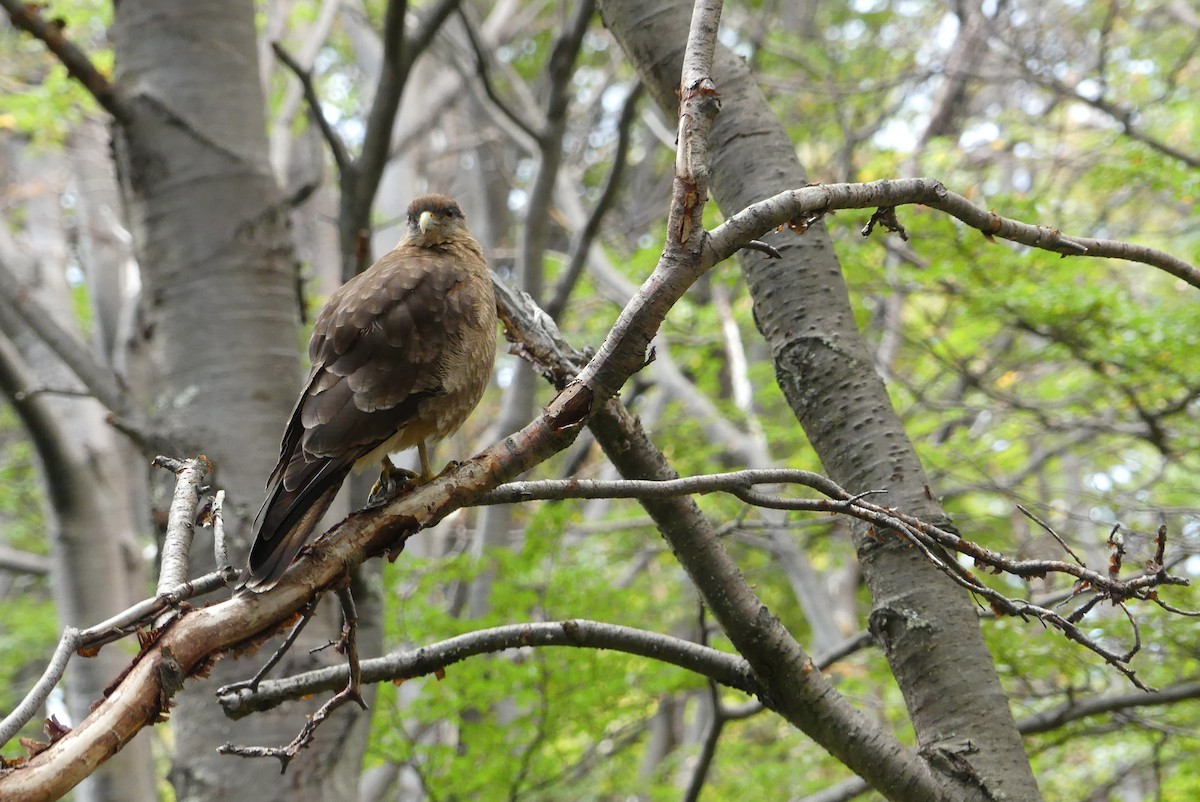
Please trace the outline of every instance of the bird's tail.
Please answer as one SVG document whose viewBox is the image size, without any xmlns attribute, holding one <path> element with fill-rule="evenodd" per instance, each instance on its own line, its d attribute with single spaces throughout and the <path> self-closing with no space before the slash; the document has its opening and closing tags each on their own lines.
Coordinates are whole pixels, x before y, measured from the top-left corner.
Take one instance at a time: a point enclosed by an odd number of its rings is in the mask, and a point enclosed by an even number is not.
<svg viewBox="0 0 1200 802">
<path fill-rule="evenodd" d="M 333 501 L 349 469 L 348 465 L 329 470 L 333 466 L 326 464 L 317 471 L 318 475 L 304 482 L 296 490 L 287 490 L 280 476 L 268 489 L 267 497 L 255 521 L 254 540 L 247 566 L 236 586 L 258 592 L 268 590 L 275 585 L 300 551 L 309 541 L 314 530 Z"/>
</svg>

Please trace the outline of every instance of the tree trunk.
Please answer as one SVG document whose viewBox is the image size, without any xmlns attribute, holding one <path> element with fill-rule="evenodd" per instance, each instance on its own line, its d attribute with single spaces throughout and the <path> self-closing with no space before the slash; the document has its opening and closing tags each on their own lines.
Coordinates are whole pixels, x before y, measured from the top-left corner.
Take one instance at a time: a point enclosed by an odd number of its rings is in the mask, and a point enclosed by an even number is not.
<svg viewBox="0 0 1200 802">
<path fill-rule="evenodd" d="M 278 451 L 279 438 L 296 394 L 301 373 L 288 212 L 269 165 L 263 98 L 258 73 L 253 5 L 225 0 L 198 4 L 161 1 L 118 4 L 112 29 L 116 58 L 116 83 L 132 111 L 117 135 L 116 150 L 123 194 L 143 281 L 141 320 L 155 379 L 152 403 L 164 429 L 195 452 L 203 451 L 215 465 L 214 480 L 229 492 L 225 522 L 230 533 L 245 536 Z M 211 700 L 214 687 L 253 672 L 251 661 L 218 663 L 210 679 L 187 688 L 173 714 L 176 746 L 172 775 L 178 799 L 316 800 L 353 798 L 367 719 L 344 706 L 282 780 L 274 761 L 248 761 L 217 755 L 215 748 L 228 740 L 278 746 L 291 741 L 303 723 L 303 709 L 257 716 L 234 727 Z M 337 629 L 336 605 L 327 604 L 285 662 L 287 671 L 312 667 L 306 647 L 326 642 Z M 212 564 L 211 548 L 198 541 L 193 556 L 194 571 Z"/>
<path fill-rule="evenodd" d="M 81 627 L 91 626 L 137 602 L 141 594 L 136 532 L 140 519 L 135 502 L 144 472 L 122 459 L 122 438 L 106 421 L 106 412 L 95 398 L 35 393 L 25 402 L 12 398 L 37 449 L 46 496 L 46 506 L 52 562 L 51 577 L 60 624 Z M 71 293 L 66 281 L 67 243 L 60 199 L 66 188 L 67 165 L 55 156 L 27 152 L 13 162 L 15 183 L 41 188 L 24 202 L 24 252 L 8 254 L 0 248 L 0 258 L 18 275 L 29 296 L 64 330 L 74 333 L 77 328 Z M 149 737 L 141 737 L 94 774 L 75 792 L 78 802 L 103 802 L 110 799 L 150 802 L 156 796 Z M 33 369 L 22 387 L 5 388 L 7 395 L 37 388 L 70 388 L 77 384 L 69 371 L 42 340 L 23 329 L 10 311 L 0 304 L 0 328 L 8 333 L 22 361 Z M 70 726 L 84 718 L 110 681 L 128 664 L 128 653 L 110 646 L 91 659 L 70 662 L 66 686 Z"/>
<path fill-rule="evenodd" d="M 756 323 L 771 346 L 778 382 L 831 478 L 850 490 L 888 489 L 888 504 L 937 524 L 948 520 L 928 489 L 924 471 L 892 407 L 856 325 L 841 271 L 824 225 L 817 224 L 802 236 L 788 235 L 774 242 L 784 257 L 777 261 L 751 253 L 740 260 L 753 298 Z M 892 537 L 879 541 L 859 531 L 854 540 L 873 601 L 871 624 L 903 693 L 923 752 L 946 757 L 932 762 L 936 768 L 961 757 L 993 796 L 1014 799 L 1038 799 L 1038 791 L 969 597 L 915 551 Z M 753 202 L 809 183 L 791 142 L 742 61 L 719 45 L 713 72 L 722 105 L 711 138 L 713 192 L 727 216 Z M 689 14 L 681 2 L 643 4 L 625 0 L 602 1 L 601 14 L 665 112 L 676 114 L 678 85 Z"/>
</svg>

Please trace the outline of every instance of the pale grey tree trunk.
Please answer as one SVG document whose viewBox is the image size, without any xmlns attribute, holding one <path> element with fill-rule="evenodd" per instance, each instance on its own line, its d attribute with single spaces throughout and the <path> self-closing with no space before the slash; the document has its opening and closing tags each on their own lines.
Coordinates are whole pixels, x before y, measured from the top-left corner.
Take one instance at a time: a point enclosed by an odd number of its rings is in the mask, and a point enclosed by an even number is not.
<svg viewBox="0 0 1200 802">
<path fill-rule="evenodd" d="M 278 453 L 278 441 L 301 379 L 292 250 L 287 225 L 289 211 L 270 168 L 252 4 L 227 0 L 199 3 L 161 1 L 118 4 L 112 29 L 116 60 L 116 85 L 130 109 L 117 134 L 116 149 L 121 184 L 143 282 L 140 327 L 152 363 L 154 410 L 164 430 L 195 453 L 204 452 L 215 465 L 214 480 L 227 490 L 226 525 L 232 534 L 244 537 Z M 215 749 L 225 741 L 282 746 L 298 733 L 308 703 L 236 723 L 226 720 L 211 699 L 214 686 L 251 674 L 259 659 L 220 662 L 209 680 L 190 682 L 173 713 L 176 748 L 171 776 L 179 800 L 251 799 L 256 801 L 352 798 L 364 742 L 366 718 L 346 706 L 322 728 L 316 741 L 280 778 L 278 763 L 218 756 Z M 310 667 L 309 646 L 327 641 L 337 629 L 336 604 L 327 603 L 284 664 L 289 671 Z M 193 553 L 194 572 L 211 564 L 211 545 L 199 538 Z"/>
<path fill-rule="evenodd" d="M 106 411 L 93 398 L 61 395 L 53 391 L 78 387 L 72 375 L 44 342 L 23 328 L 10 309 L 0 303 L 0 326 L 8 335 L 36 384 L 23 389 L 40 393 L 34 404 L 47 414 L 24 416 L 42 468 L 52 561 L 51 576 L 60 623 L 86 628 L 116 613 L 138 600 L 141 581 L 137 531 L 144 510 L 136 506 L 142 471 L 123 454 L 124 439 L 106 421 Z M 18 278 L 25 293 L 63 329 L 79 336 L 72 296 L 66 278 L 68 222 L 64 219 L 62 199 L 71 189 L 69 166 L 61 156 L 24 148 L 19 158 L 11 158 L 13 183 L 38 189 L 26 195 L 19 240 L 4 233 L 0 259 Z M 148 736 L 137 739 L 78 788 L 76 795 L 78 802 L 102 802 L 113 799 L 149 802 L 156 797 Z M 70 723 L 81 720 L 112 678 L 127 664 L 128 654 L 111 646 L 90 660 L 76 659 L 70 663 L 66 686 Z"/>
<path fill-rule="evenodd" d="M 784 258 L 776 261 L 750 253 L 741 262 L 753 298 L 757 324 L 772 348 L 778 381 L 831 478 L 853 491 L 887 488 L 889 505 L 942 525 L 948 521 L 927 486 L 924 471 L 892 407 L 855 323 L 841 271 L 824 226 L 816 225 L 805 234 L 774 239 Z M 1038 791 L 969 597 L 897 538 L 881 541 L 858 534 L 855 543 L 873 601 L 871 624 L 904 694 L 921 748 L 962 758 L 992 793 L 1014 799 L 1037 799 Z M 719 46 L 713 75 L 723 104 L 711 136 L 713 193 L 726 215 L 780 191 L 804 186 L 808 181 L 791 142 L 740 59 Z M 664 111 L 673 114 L 689 15 L 683 2 L 645 4 L 624 0 L 604 0 L 600 12 Z"/>
</svg>

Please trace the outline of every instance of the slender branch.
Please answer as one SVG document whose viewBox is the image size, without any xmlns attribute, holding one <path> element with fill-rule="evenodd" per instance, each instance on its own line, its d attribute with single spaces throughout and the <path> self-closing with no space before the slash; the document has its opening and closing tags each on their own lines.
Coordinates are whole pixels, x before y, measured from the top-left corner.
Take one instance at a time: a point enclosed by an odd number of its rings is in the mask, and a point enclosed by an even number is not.
<svg viewBox="0 0 1200 802">
<path fill-rule="evenodd" d="M 55 319 L 5 264 L 0 261 L 0 304 L 18 318 L 51 350 L 55 353 L 96 399 L 122 421 L 122 429 L 143 448 L 157 439 L 142 420 L 135 404 L 112 370 L 100 363 L 76 334 L 59 324 Z"/>
<path fill-rule="evenodd" d="M 51 410 L 43 397 L 24 392 L 33 382 L 28 365 L 11 340 L 0 332 L 0 393 L 7 396 L 34 446 L 46 477 L 58 477 L 59 481 L 44 481 L 46 493 L 55 510 L 69 510 L 76 501 L 74 494 L 78 486 L 69 480 L 78 468 L 71 450 L 70 438 L 58 418 Z"/>
<path fill-rule="evenodd" d="M 360 693 L 361 683 L 360 663 L 357 648 L 357 611 L 348 584 L 344 584 L 335 589 L 342 606 L 344 623 L 339 641 L 334 645 L 337 651 L 346 655 L 348 678 L 344 687 L 309 717 L 295 738 L 284 747 L 259 747 L 235 745 L 228 741 L 219 747 L 217 752 L 249 758 L 271 757 L 280 761 L 281 774 L 285 772 L 291 761 L 299 752 L 312 744 L 317 729 L 334 711 L 350 702 L 356 703 L 363 711 L 368 708 Z M 316 603 L 315 598 L 305 617 L 289 637 L 291 641 L 311 615 Z M 254 688 L 265 672 L 264 668 L 249 685 Z M 276 655 L 284 653 L 282 649 Z"/>
<path fill-rule="evenodd" d="M 125 99 L 92 63 L 86 54 L 62 34 L 66 24 L 60 19 L 47 20 L 42 17 L 40 4 L 27 4 L 14 0 L 0 0 L 0 6 L 6 10 L 14 26 L 29 33 L 44 43 L 66 68 L 70 76 L 76 79 L 115 120 L 123 125 L 130 123 L 133 115 Z"/>
<path fill-rule="evenodd" d="M 665 480 L 543 480 L 506 483 L 472 501 L 480 505 L 545 500 L 615 498 L 657 499 L 719 491 L 730 492 L 755 504 L 777 509 L 843 513 L 880 526 L 891 528 L 900 525 L 942 547 L 965 554 L 977 563 L 1023 578 L 1039 577 L 1049 573 L 1067 574 L 1095 589 L 1110 593 L 1118 601 L 1127 598 L 1149 599 L 1145 589 L 1163 584 L 1187 585 L 1187 579 L 1163 575 L 1156 571 L 1125 580 L 1089 569 L 1081 562 L 1073 564 L 1055 560 L 1017 560 L 983 547 L 956 534 L 897 511 L 864 501 L 866 496 L 885 491 L 874 491 L 853 495 L 823 475 L 801 470 L 783 469 L 765 469 L 702 475 Z M 759 484 L 792 484 L 810 487 L 827 496 L 829 500 L 781 498 L 745 490 Z"/>
<path fill-rule="evenodd" d="M 719 491 L 730 491 L 762 484 L 797 484 L 814 488 L 830 497 L 844 502 L 852 497 L 838 485 L 822 475 L 803 470 L 781 469 L 761 469 L 702 475 L 665 480 L 543 480 L 506 483 L 475 499 L 473 504 L 518 503 L 533 500 L 620 498 L 662 498 Z M 829 511 L 828 505 L 813 508 L 819 511 Z M 824 505 L 828 502 L 816 502 Z"/>
<path fill-rule="evenodd" d="M 761 690 L 745 659 L 682 639 L 614 624 L 576 619 L 566 621 L 511 625 L 479 630 L 415 649 L 400 651 L 361 662 L 361 680 L 365 683 L 402 680 L 435 673 L 473 656 L 517 648 L 556 646 L 602 649 L 624 652 L 662 661 L 710 678 L 726 686 L 754 695 Z M 227 715 L 235 719 L 275 707 L 287 700 L 344 686 L 349 676 L 348 666 L 340 665 L 307 672 L 283 679 L 263 681 L 255 692 L 234 686 L 218 689 L 217 696 Z"/>
<path fill-rule="evenodd" d="M 341 192 L 338 222 L 342 264 L 342 279 L 347 281 L 368 263 L 370 251 L 371 210 L 386 166 L 390 158 L 392 136 L 403 91 L 415 61 L 428 47 L 446 19 L 458 6 L 461 0 L 441 0 L 426 12 L 422 24 L 410 38 L 406 36 L 405 22 L 407 3 L 402 0 L 389 0 L 387 7 L 383 36 L 383 56 L 379 75 L 366 121 L 360 156 L 339 172 Z"/>
<path fill-rule="evenodd" d="M 50 558 L 43 555 L 16 549 L 6 545 L 0 544 L 0 570 L 26 574 L 45 575 L 50 572 L 51 563 Z"/>
<path fill-rule="evenodd" d="M 1182 701 L 1200 698 L 1200 681 L 1193 680 L 1176 684 L 1151 693 L 1144 692 L 1094 696 L 1069 700 L 1060 706 L 1036 713 L 1022 719 L 1016 724 L 1023 735 L 1028 735 L 1046 732 L 1086 717 L 1128 709 L 1171 704 Z"/>
<path fill-rule="evenodd" d="M 869 784 L 860 777 L 855 776 L 846 779 L 813 794 L 800 798 L 799 802 L 847 802 L 871 790 Z"/>
<path fill-rule="evenodd" d="M 683 796 L 684 802 L 695 802 L 699 799 L 715 756 L 720 737 L 728 720 L 721 699 L 720 687 L 710 678 L 707 683 L 708 698 L 711 711 L 711 720 L 703 739 L 700 752 L 694 761 L 688 782 Z M 698 625 L 700 644 L 708 646 L 708 625 L 706 619 L 706 609 L 701 601 L 699 605 Z"/>
<path fill-rule="evenodd" d="M 228 575 L 231 581 L 237 571 L 232 566 L 229 559 L 224 522 L 223 510 L 225 495 L 225 489 L 218 489 L 214 495 L 207 515 L 213 530 L 214 552 L 214 562 L 217 571 Z"/>
<path fill-rule="evenodd" d="M 212 470 L 212 464 L 204 455 L 198 457 L 181 462 L 164 456 L 156 457 L 153 463 L 155 467 L 161 467 L 173 471 L 177 478 L 174 494 L 169 508 L 167 528 L 164 541 L 157 592 L 161 596 L 187 579 L 190 549 L 194 537 L 196 513 L 200 494 L 200 483 Z"/>
<path fill-rule="evenodd" d="M 577 232 L 570 250 L 570 260 L 549 301 L 545 307 L 545 312 L 556 320 L 565 308 L 571 293 L 583 271 L 590 250 L 603 218 L 615 200 L 626 167 L 632 128 L 638 101 L 644 93 L 644 84 L 638 80 L 630 90 L 625 99 L 619 116 L 617 128 L 618 135 L 612 164 L 601 192 L 583 227 Z"/>
<path fill-rule="evenodd" d="M 43 675 L 18 706 L 0 724 L 0 749 L 42 708 L 53 689 L 62 678 L 72 653 L 83 650 L 91 651 L 128 634 L 132 629 L 149 622 L 162 611 L 177 604 L 180 600 L 206 594 L 226 584 L 226 578 L 218 571 L 189 582 L 183 583 L 158 596 L 144 600 L 108 619 L 85 630 L 80 630 L 74 627 L 65 627 L 58 646 Z"/>
<path fill-rule="evenodd" d="M 1062 535 L 1055 532 L 1053 527 L 1020 505 L 1019 503 L 1015 508 L 1020 510 L 1023 515 L 1050 533 L 1050 537 L 1058 541 L 1058 545 L 1062 546 L 1063 551 L 1066 551 L 1075 562 L 1081 565 L 1085 563 L 1068 544 L 1067 546 L 1067 541 L 1062 539 Z"/>
<path fill-rule="evenodd" d="M 387 8 L 383 38 L 384 50 L 380 76 L 368 114 L 362 152 L 355 165 L 359 183 L 359 208 L 364 220 L 372 204 L 389 155 L 391 138 L 402 93 L 411 69 L 417 58 L 427 48 L 442 25 L 460 4 L 460 0 L 442 0 L 426 12 L 421 24 L 411 37 L 406 37 L 405 22 L 407 3 L 402 0 L 391 0 Z"/>
<path fill-rule="evenodd" d="M 343 139 L 333 127 L 324 112 L 313 81 L 311 69 L 306 69 L 278 42 L 272 42 L 271 46 L 277 58 L 295 74 L 301 85 L 311 115 L 330 149 L 339 173 L 347 173 L 352 167 L 352 161 Z"/>
<path fill-rule="evenodd" d="M 280 645 L 250 679 L 222 687 L 217 693 L 233 692 L 245 689 L 253 692 L 257 690 L 268 673 L 273 669 L 292 647 L 299 636 L 311 620 L 320 600 L 320 594 L 312 598 L 309 602 L 300 612 L 298 619 Z"/>
<path fill-rule="evenodd" d="M 775 228 L 840 209 L 883 207 L 920 204 L 946 212 L 989 237 L 997 237 L 1067 256 L 1084 256 L 1128 260 L 1156 267 L 1200 289 L 1200 269 L 1162 251 L 1130 243 L 1063 235 L 1058 229 L 1015 221 L 977 207 L 964 197 L 949 191 L 938 181 L 926 177 L 850 184 L 827 184 L 786 191 L 748 207 L 727 220 L 711 233 L 708 243 L 710 265 L 729 257 L 748 242 Z"/>
<path fill-rule="evenodd" d="M 1017 560 L 985 548 L 956 534 L 897 511 L 863 501 L 869 493 L 852 495 L 827 478 L 810 472 L 779 469 L 737 472 L 654 481 L 549 480 L 509 483 L 477 498 L 476 503 L 508 503 L 541 499 L 584 498 L 621 498 L 658 499 L 679 495 L 724 490 L 752 504 L 770 508 L 841 513 L 864 520 L 884 531 L 894 531 L 916 546 L 927 559 L 957 583 L 990 601 L 995 612 L 1024 617 L 1032 616 L 1060 630 L 1066 637 L 1090 649 L 1127 676 L 1138 688 L 1149 690 L 1127 665 L 1141 645 L 1137 622 L 1122 604 L 1134 635 L 1134 646 L 1122 654 L 1106 648 L 1076 625 L 1103 598 L 1118 604 L 1131 597 L 1165 606 L 1153 589 L 1162 585 L 1188 585 L 1187 579 L 1170 575 L 1156 562 L 1152 570 L 1125 581 L 1119 578 L 1121 546 L 1114 545 L 1114 558 L 1105 574 L 1087 568 L 1072 551 L 1076 564 L 1052 560 Z M 974 574 L 954 561 L 939 556 L 939 547 L 970 556 L 976 564 L 1024 578 L 1057 573 L 1069 574 L 1097 593 L 1091 602 L 1067 617 L 1030 602 L 1012 599 L 979 581 Z M 811 487 L 828 496 L 829 500 L 781 499 L 748 489 L 756 484 L 798 484 Z M 1114 531 L 1109 543 L 1117 543 Z"/>
<path fill-rule="evenodd" d="M 489 64 L 489 52 L 483 46 L 468 14 L 460 7 L 458 13 L 472 51 L 475 57 L 477 75 L 488 99 L 511 123 L 534 142 L 541 142 L 542 132 L 530 123 L 499 95 L 492 79 Z"/>
<path fill-rule="evenodd" d="M 397 652 L 361 663 L 363 682 L 397 681 L 436 673 L 471 656 L 514 648 L 557 646 L 605 649 L 640 655 L 682 667 L 725 685 L 756 694 L 760 692 L 745 662 L 732 655 L 707 648 L 693 642 L 622 626 L 582 620 L 516 625 L 479 631 L 415 649 Z M 255 690 L 242 683 L 223 687 L 217 691 L 218 700 L 230 717 L 235 719 L 276 707 L 285 702 L 332 690 L 347 682 L 349 672 L 346 665 L 307 672 L 283 679 L 263 682 Z M 871 641 L 869 633 L 864 632 L 813 658 L 815 668 L 822 670 Z M 764 709 L 759 701 L 728 710 L 727 720 L 740 720 Z M 277 756 L 263 752 L 252 756 Z M 744 679 L 749 685 L 739 685 Z"/>
<path fill-rule="evenodd" d="M 80 643 L 80 631 L 73 627 L 67 626 L 64 630 L 54 654 L 38 681 L 17 707 L 0 723 L 0 747 L 4 746 L 40 709 L 65 672 L 68 662 Z"/>
<path fill-rule="evenodd" d="M 223 571 L 217 570 L 193 580 L 185 581 L 156 596 L 142 600 L 123 611 L 81 632 L 80 648 L 97 648 L 126 636 L 138 627 L 151 621 L 160 613 L 184 600 L 207 594 L 218 588 L 228 585 L 228 578 Z"/>
</svg>

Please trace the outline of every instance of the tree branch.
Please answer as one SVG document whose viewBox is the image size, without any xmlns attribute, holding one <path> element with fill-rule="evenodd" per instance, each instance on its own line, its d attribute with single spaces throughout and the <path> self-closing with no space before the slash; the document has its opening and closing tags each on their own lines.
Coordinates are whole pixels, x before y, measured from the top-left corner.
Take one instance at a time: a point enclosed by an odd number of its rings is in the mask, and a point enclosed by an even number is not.
<svg viewBox="0 0 1200 802">
<path fill-rule="evenodd" d="M 570 259 L 544 311 L 556 320 L 565 308 L 573 289 L 582 273 L 594 239 L 599 230 L 602 219 L 615 200 L 626 167 L 632 127 L 638 102 L 644 91 L 644 85 L 638 80 L 626 96 L 619 116 L 617 128 L 618 134 L 612 164 L 599 197 L 584 225 L 576 234 L 570 250 Z"/>
<path fill-rule="evenodd" d="M 524 481 L 504 484 L 473 500 L 474 505 L 519 503 L 532 500 L 590 499 L 607 498 L 663 498 L 720 491 L 731 492 L 760 484 L 797 484 L 813 488 L 844 504 L 851 495 L 826 477 L 809 471 L 786 469 L 764 469 L 701 475 L 665 480 L 581 480 L 577 479 Z M 788 500 L 804 505 L 813 504 L 812 511 L 831 511 L 826 501 Z"/>
<path fill-rule="evenodd" d="M 391 138 L 402 93 L 412 67 L 419 55 L 427 48 L 442 25 L 459 5 L 460 0 L 441 0 L 426 12 L 421 24 L 411 37 L 406 37 L 405 22 L 407 3 L 402 0 L 392 0 L 388 3 L 383 37 L 384 49 L 381 71 L 367 119 L 362 152 L 356 163 L 358 206 L 364 221 L 368 214 L 389 156 Z"/>
<path fill-rule="evenodd" d="M 134 402 L 113 371 L 98 361 L 84 343 L 72 332 L 60 325 L 54 318 L 32 295 L 6 264 L 0 261 L 0 306 L 17 318 L 58 356 L 94 397 L 117 418 L 111 422 L 144 449 L 163 444 L 144 421 Z"/>
<path fill-rule="evenodd" d="M 36 4 L 28 5 L 16 0 L 0 0 L 0 4 L 7 12 L 14 26 L 29 33 L 44 43 L 66 68 L 70 76 L 76 79 L 115 120 L 123 125 L 130 123 L 133 115 L 124 98 L 92 63 L 86 54 L 63 35 L 65 24 L 61 19 L 45 20 L 41 14 L 42 7 Z"/>
<path fill-rule="evenodd" d="M 543 134 L 532 124 L 526 121 L 521 115 L 499 96 L 491 77 L 488 59 L 488 53 L 480 41 L 474 26 L 465 11 L 459 8 L 458 12 L 471 49 L 475 58 L 477 75 L 488 99 L 504 116 L 512 124 L 534 142 L 540 142 Z"/>
<path fill-rule="evenodd" d="M 871 790 L 866 781 L 855 775 L 815 793 L 801 798 L 798 802 L 847 802 Z"/>
<path fill-rule="evenodd" d="M 364 683 L 402 680 L 435 673 L 473 656 L 517 648 L 559 646 L 613 650 L 663 661 L 710 678 L 724 685 L 753 695 L 759 693 L 760 687 L 746 661 L 737 656 L 674 637 L 618 625 L 587 620 L 576 619 L 559 622 L 516 624 L 475 631 L 439 642 L 361 662 L 361 676 Z M 336 689 L 345 685 L 348 678 L 348 666 L 340 665 L 260 683 L 256 691 L 235 687 L 218 689 L 218 700 L 228 716 L 235 719 L 273 708 L 288 700 Z"/>
<path fill-rule="evenodd" d="M 406 37 L 405 20 L 408 4 L 403 0 L 390 0 L 387 6 L 383 37 L 383 57 L 371 106 L 367 114 L 362 148 L 359 157 L 339 171 L 341 193 L 338 220 L 342 265 L 342 280 L 347 281 L 368 263 L 371 209 L 385 168 L 390 158 L 392 136 L 403 90 L 416 60 L 428 47 L 444 22 L 462 0 L 442 0 L 427 11 L 419 28 L 411 37 Z"/>
<path fill-rule="evenodd" d="M 1176 702 L 1200 698 L 1200 681 L 1193 680 L 1176 684 L 1151 693 L 1143 692 L 1096 696 L 1070 700 L 1060 706 L 1028 716 L 1018 721 L 1018 727 L 1023 736 L 1046 732 L 1086 717 L 1128 709 L 1171 704 Z"/>
<path fill-rule="evenodd" d="M 49 573 L 51 565 L 50 558 L 43 555 L 16 549 L 6 545 L 0 545 L 0 570 L 26 574 L 45 575 Z"/>
<path fill-rule="evenodd" d="M 711 251 L 708 261 L 715 264 L 732 255 L 747 243 L 778 227 L 819 217 L 832 210 L 920 204 L 946 212 L 989 237 L 998 237 L 1066 256 L 1084 256 L 1121 259 L 1154 266 L 1200 289 L 1200 269 L 1162 251 L 1129 243 L 1063 235 L 1058 229 L 1015 221 L 977 207 L 964 197 L 949 191 L 938 181 L 926 177 L 850 184 L 817 185 L 784 192 L 748 207 L 727 220 L 712 232 L 708 244 Z"/>
<path fill-rule="evenodd" d="M 1102 599 L 1119 605 L 1127 599 L 1152 600 L 1170 611 L 1188 615 L 1193 613 L 1173 609 L 1159 599 L 1154 589 L 1163 585 L 1187 585 L 1189 580 L 1166 573 L 1160 553 L 1165 548 L 1166 532 L 1159 535 L 1152 569 L 1131 579 L 1121 580 L 1119 559 L 1104 573 L 1089 569 L 1076 556 L 1075 563 L 1052 560 L 1018 560 L 983 547 L 956 534 L 903 513 L 864 501 L 865 493 L 852 495 L 828 478 L 805 470 L 754 470 L 651 481 L 545 480 L 505 484 L 475 500 L 475 504 L 512 503 L 534 500 L 577 498 L 622 498 L 659 499 L 688 494 L 727 491 L 751 504 L 777 509 L 841 513 L 866 521 L 884 531 L 894 531 L 917 547 L 935 565 L 961 586 L 989 600 L 996 612 L 1024 617 L 1033 615 L 1100 656 L 1123 673 L 1140 688 L 1148 690 L 1126 665 L 1138 650 L 1137 623 L 1129 616 L 1135 639 L 1135 648 L 1123 653 L 1114 652 L 1083 632 L 1076 624 Z M 1024 579 L 1058 573 L 1070 575 L 1094 594 L 1087 604 L 1067 617 L 1027 601 L 1010 598 L 982 583 L 972 572 L 939 556 L 938 547 L 968 556 L 977 564 Z M 749 489 L 757 484 L 797 484 L 816 489 L 830 499 L 782 499 Z"/>
<path fill-rule="evenodd" d="M 147 624 L 161 612 L 185 599 L 206 594 L 226 584 L 226 577 L 218 571 L 172 588 L 166 593 L 144 600 L 107 620 L 84 630 L 69 626 L 65 627 L 55 652 L 42 676 L 17 707 L 0 724 L 0 749 L 41 709 L 62 677 L 73 652 L 94 649 L 125 636 L 140 625 Z"/>
<path fill-rule="evenodd" d="M 352 167 L 352 160 L 342 138 L 333 127 L 324 112 L 313 82 L 311 69 L 306 69 L 278 42 L 272 42 L 271 46 L 278 59 L 293 72 L 300 82 L 311 115 L 330 149 L 339 174 L 349 172 Z"/>
<path fill-rule="evenodd" d="M 201 490 L 200 482 L 212 472 L 212 465 L 205 456 L 201 455 L 195 459 L 181 461 L 162 456 L 156 457 L 153 462 L 154 466 L 171 470 L 176 476 L 175 490 L 169 509 L 167 526 L 160 564 L 160 572 L 156 595 L 162 595 L 186 580 L 188 573 L 190 548 L 194 537 L 196 514 Z"/>
</svg>

